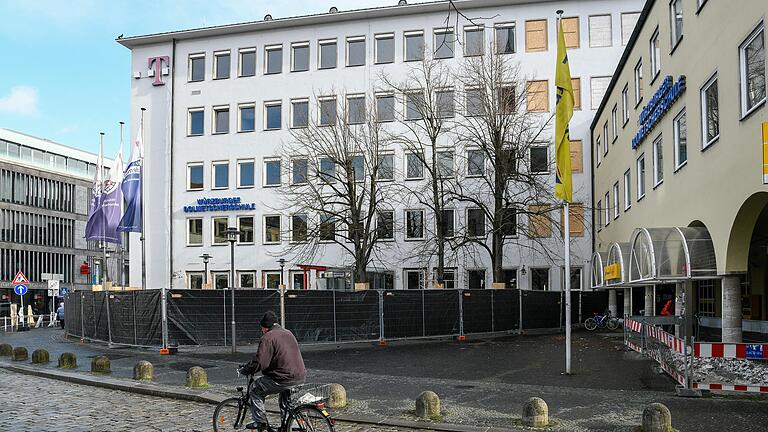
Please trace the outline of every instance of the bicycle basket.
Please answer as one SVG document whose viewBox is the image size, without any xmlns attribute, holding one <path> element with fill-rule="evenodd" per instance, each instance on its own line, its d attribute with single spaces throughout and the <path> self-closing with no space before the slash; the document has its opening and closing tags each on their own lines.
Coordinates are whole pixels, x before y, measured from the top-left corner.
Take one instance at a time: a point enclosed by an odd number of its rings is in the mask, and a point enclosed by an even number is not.
<svg viewBox="0 0 768 432">
<path fill-rule="evenodd" d="M 293 405 L 298 405 L 311 403 L 328 402 L 330 398 L 330 384 L 304 384 L 293 387 L 291 390 L 291 395 L 290 400 Z"/>
</svg>

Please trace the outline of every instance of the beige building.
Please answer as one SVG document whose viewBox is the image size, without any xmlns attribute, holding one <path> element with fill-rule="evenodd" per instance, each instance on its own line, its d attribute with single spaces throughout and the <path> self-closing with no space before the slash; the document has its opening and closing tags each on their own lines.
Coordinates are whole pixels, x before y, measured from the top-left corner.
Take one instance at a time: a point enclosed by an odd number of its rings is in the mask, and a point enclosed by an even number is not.
<svg viewBox="0 0 768 432">
<path fill-rule="evenodd" d="M 647 1 L 591 126 L 594 218 L 592 286 L 611 288 L 611 307 L 624 303 L 624 313 L 660 315 L 664 307 L 681 309 L 684 300 L 688 317 L 701 316 L 701 325 L 714 331 L 708 336 L 716 339 L 722 328 L 722 341 L 740 341 L 759 333 L 765 333 L 768 298 L 768 180 L 765 167 L 768 163 L 762 130 L 767 119 L 766 84 L 765 20 L 768 13 L 768 2 L 761 0 L 720 1 L 708 0 Z"/>
</svg>

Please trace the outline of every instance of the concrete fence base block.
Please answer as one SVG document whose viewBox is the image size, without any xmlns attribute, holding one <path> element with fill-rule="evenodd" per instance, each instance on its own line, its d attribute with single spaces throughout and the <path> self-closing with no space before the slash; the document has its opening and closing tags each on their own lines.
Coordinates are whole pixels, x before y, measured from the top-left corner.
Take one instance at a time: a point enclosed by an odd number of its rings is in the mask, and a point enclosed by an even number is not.
<svg viewBox="0 0 768 432">
<path fill-rule="evenodd" d="M 58 367 L 64 369 L 73 369 L 77 367 L 77 359 L 75 353 L 65 352 L 60 355 L 58 361 Z"/>
<path fill-rule="evenodd" d="M 12 356 L 13 352 L 13 348 L 10 344 L 4 343 L 0 345 L 0 356 Z"/>
<path fill-rule="evenodd" d="M 641 428 L 643 432 L 671 432 L 673 431 L 671 423 L 671 414 L 668 408 L 664 405 L 660 403 L 651 403 L 644 409 L 642 417 L 642 424 Z"/>
<path fill-rule="evenodd" d="M 91 366 L 91 372 L 96 373 L 107 374 L 111 373 L 111 367 L 109 358 L 105 356 L 97 356 L 92 359 Z"/>
<path fill-rule="evenodd" d="M 38 349 L 32 352 L 32 363 L 37 364 L 41 364 L 48 363 L 50 360 L 50 356 L 48 351 L 44 349 Z"/>
<path fill-rule="evenodd" d="M 415 402 L 416 414 L 418 417 L 423 418 L 435 419 L 441 417 L 441 406 L 439 396 L 435 393 L 431 391 L 423 391 L 417 398 Z"/>
<path fill-rule="evenodd" d="M 134 366 L 133 371 L 133 379 L 140 381 L 152 381 L 154 377 L 154 369 L 152 363 L 144 360 L 141 360 Z"/>
<path fill-rule="evenodd" d="M 17 347 L 13 349 L 12 361 L 26 361 L 28 358 L 28 352 L 26 348 L 24 347 Z"/>
<path fill-rule="evenodd" d="M 328 406 L 333 409 L 343 408 L 347 406 L 347 395 L 346 390 L 343 386 L 339 384 L 334 383 L 329 385 L 329 399 Z"/>
<path fill-rule="evenodd" d="M 192 388 L 204 388 L 208 387 L 207 373 L 203 368 L 198 366 L 194 366 L 189 369 L 186 376 L 186 386 Z"/>
<path fill-rule="evenodd" d="M 532 397 L 525 402 L 523 406 L 522 419 L 523 424 L 532 427 L 545 427 L 549 425 L 548 411 L 548 407 L 546 403 L 543 399 L 536 397 Z"/>
</svg>

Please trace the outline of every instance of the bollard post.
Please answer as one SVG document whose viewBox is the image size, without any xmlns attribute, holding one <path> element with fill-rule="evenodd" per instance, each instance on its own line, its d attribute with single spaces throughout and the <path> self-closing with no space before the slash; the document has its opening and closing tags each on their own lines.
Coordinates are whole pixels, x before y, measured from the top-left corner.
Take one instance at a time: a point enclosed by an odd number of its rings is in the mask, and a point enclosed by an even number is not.
<svg viewBox="0 0 768 432">
<path fill-rule="evenodd" d="M 463 292 L 460 288 L 458 291 L 458 296 L 459 318 L 459 340 L 464 340 L 465 338 L 464 332 L 463 309 Z"/>
</svg>

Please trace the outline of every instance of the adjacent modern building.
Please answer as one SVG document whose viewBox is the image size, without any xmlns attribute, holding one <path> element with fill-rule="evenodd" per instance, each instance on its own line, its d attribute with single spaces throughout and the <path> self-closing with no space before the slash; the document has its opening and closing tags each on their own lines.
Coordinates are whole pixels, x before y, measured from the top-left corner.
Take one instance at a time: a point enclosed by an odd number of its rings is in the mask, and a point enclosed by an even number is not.
<svg viewBox="0 0 768 432">
<path fill-rule="evenodd" d="M 0 129 L 0 297 L 0 304 L 19 303 L 19 297 L 14 293 L 11 282 L 18 271 L 22 271 L 30 282 L 31 295 L 26 296 L 27 303 L 32 298 L 35 311 L 46 312 L 48 282 L 41 277 L 43 273 L 62 275 L 60 286 L 69 289 L 91 289 L 91 275 L 80 275 L 80 268 L 85 262 L 90 272 L 97 268 L 95 261 L 102 256 L 97 245 L 83 238 L 97 160 L 97 155 L 43 139 L 6 129 Z M 113 259 L 113 275 L 118 275 L 120 265 Z M 105 165 L 111 165 L 111 160 L 105 160 Z"/>
<path fill-rule="evenodd" d="M 146 287 L 200 288 L 208 282 L 216 287 L 275 288 L 286 276 L 288 288 L 347 288 L 351 285 L 345 272 L 353 262 L 340 246 L 328 245 L 310 261 L 286 262 L 284 270 L 277 261 L 291 241 L 292 227 L 303 222 L 280 208 L 293 183 L 305 179 L 306 161 L 288 163 L 283 149 L 309 118 L 322 123 L 324 112 L 349 109 L 361 98 L 375 99 L 388 129 L 401 127 L 410 117 L 403 94 L 379 93 L 382 74 L 404 81 L 423 54 L 456 71 L 471 56 L 504 55 L 518 63 L 523 81 L 509 84 L 527 90 L 525 108 L 545 119 L 554 113 L 555 89 L 556 11 L 562 8 L 577 107 L 570 126 L 576 213 L 572 218 L 572 279 L 575 290 L 588 285 L 587 271 L 592 249 L 590 218 L 592 159 L 589 127 L 642 8 L 641 0 L 535 1 L 509 0 L 453 1 L 462 14 L 450 13 L 447 2 L 396 5 L 352 11 L 331 10 L 322 14 L 278 19 L 268 15 L 261 21 L 122 38 L 117 41 L 132 51 L 132 135 L 137 133 L 143 107 L 145 147 L 145 237 Z M 429 288 L 435 262 L 424 262 L 413 254 L 423 236 L 426 209 L 413 196 L 398 203 L 388 217 L 393 237 L 370 265 L 372 288 Z M 503 259 L 505 286 L 543 290 L 560 290 L 564 273 L 563 260 L 532 246 L 537 242 L 558 251 L 563 245 L 551 220 L 538 221 L 534 235 L 551 239 L 504 249 Z M 445 287 L 491 288 L 490 260 L 485 255 L 459 256 L 447 263 Z M 530 154 L 519 156 L 528 169 L 554 182 L 553 122 Z M 407 169 L 409 156 L 403 147 L 394 147 L 389 158 L 393 182 L 412 189 L 422 176 Z M 470 110 L 459 81 L 440 96 L 451 122 L 461 123 Z M 470 225 L 484 233 L 484 215 L 459 204 L 447 216 L 457 230 Z M 447 148 L 441 161 L 458 180 L 483 174 L 481 165 L 460 171 L 454 160 L 460 157 Z M 131 234 L 131 285 L 142 281 L 141 250 L 137 234 Z M 234 248 L 236 280 L 230 282 L 230 248 L 224 231 L 232 225 L 242 232 Z M 211 255 L 207 264 L 199 257 Z"/>
<path fill-rule="evenodd" d="M 722 328 L 722 341 L 741 341 L 743 332 L 763 332 L 768 308 L 768 171 L 766 85 L 765 17 L 768 13 L 768 2 L 757 0 L 734 2 L 697 0 L 651 1 L 647 2 L 591 125 L 595 254 L 592 264 L 592 285 L 612 289 L 611 302 L 614 309 L 624 301 L 624 313 L 658 315 L 670 300 L 691 319 L 697 313 L 703 327 Z"/>
</svg>

